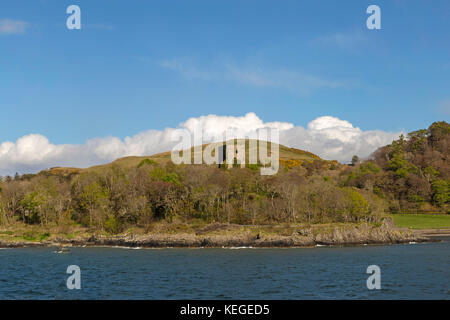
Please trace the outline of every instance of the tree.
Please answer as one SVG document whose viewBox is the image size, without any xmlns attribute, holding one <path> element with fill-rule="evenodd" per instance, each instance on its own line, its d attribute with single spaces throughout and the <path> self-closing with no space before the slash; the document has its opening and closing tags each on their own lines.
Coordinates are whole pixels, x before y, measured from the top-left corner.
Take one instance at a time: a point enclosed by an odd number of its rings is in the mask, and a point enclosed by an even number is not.
<svg viewBox="0 0 450 320">
<path fill-rule="evenodd" d="M 437 179 L 432 182 L 433 196 L 433 201 L 440 207 L 442 207 L 450 202 L 450 181 L 448 180 Z"/>
<path fill-rule="evenodd" d="M 34 191 L 33 192 L 27 193 L 20 203 L 21 204 L 22 218 L 25 223 L 32 224 L 36 224 L 40 222 L 41 218 L 39 214 L 40 212 L 40 206 L 41 204 L 38 198 L 38 193 Z"/>
<path fill-rule="evenodd" d="M 89 226 L 93 226 L 94 218 L 94 213 L 98 210 L 103 212 L 107 204 L 108 198 L 108 191 L 102 188 L 98 182 L 94 181 L 84 187 L 82 193 L 80 194 L 79 201 L 80 207 L 85 210 L 89 212 Z"/>
</svg>

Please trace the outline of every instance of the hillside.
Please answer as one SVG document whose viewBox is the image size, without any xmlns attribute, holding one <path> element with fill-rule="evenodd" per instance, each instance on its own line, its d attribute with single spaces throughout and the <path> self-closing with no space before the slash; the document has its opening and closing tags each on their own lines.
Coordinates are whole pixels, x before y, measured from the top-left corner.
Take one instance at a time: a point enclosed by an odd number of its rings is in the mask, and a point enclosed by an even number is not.
<svg viewBox="0 0 450 320">
<path fill-rule="evenodd" d="M 130 168 L 138 166 L 143 161 L 148 159 L 164 165 L 171 160 L 171 151 L 165 152 L 147 156 L 131 156 L 120 158 L 108 164 L 99 165 L 84 169 L 78 168 L 57 167 L 42 171 L 52 174 L 59 175 L 67 175 L 90 171 L 96 171 L 98 172 L 114 166 L 118 166 L 124 168 Z M 290 148 L 279 144 L 279 157 L 281 166 L 300 166 L 304 163 L 312 163 L 316 160 L 322 160 L 319 156 L 303 150 L 292 148 Z M 246 155 L 247 163 L 249 158 L 249 140 L 245 141 Z M 270 155 L 272 143 L 268 142 L 267 147 Z M 194 148 L 191 148 L 191 158 L 193 164 L 194 152 Z M 202 151 L 206 148 L 207 144 L 202 145 Z M 224 143 L 214 143 L 220 145 Z"/>
<path fill-rule="evenodd" d="M 371 159 L 355 166 L 354 168 L 348 170 L 345 185 L 355 187 L 375 193 L 389 204 L 390 211 L 395 212 L 448 212 L 450 200 L 450 126 L 446 121 L 433 123 L 429 128 L 408 133 L 407 137 L 402 136 L 390 144 L 375 151 Z"/>
</svg>

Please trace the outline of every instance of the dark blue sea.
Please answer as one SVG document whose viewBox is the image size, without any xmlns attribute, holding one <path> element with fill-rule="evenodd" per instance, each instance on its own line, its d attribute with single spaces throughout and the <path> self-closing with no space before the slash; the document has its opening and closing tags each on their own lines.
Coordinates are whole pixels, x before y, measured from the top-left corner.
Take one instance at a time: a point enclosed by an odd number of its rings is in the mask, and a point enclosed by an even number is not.
<svg viewBox="0 0 450 320">
<path fill-rule="evenodd" d="M 380 246 L 331 247 L 273 249 L 232 248 L 228 249 L 137 249 L 115 248 L 71 248 L 69 253 L 55 253 L 55 248 L 0 249 L 0 299 L 450 299 L 450 238 L 442 242 Z M 381 289 L 368 290 L 366 281 L 369 276 L 366 272 L 369 265 L 379 265 Z M 67 289 L 66 280 L 71 274 L 66 273 L 69 264 L 79 266 L 81 289 Z"/>
</svg>

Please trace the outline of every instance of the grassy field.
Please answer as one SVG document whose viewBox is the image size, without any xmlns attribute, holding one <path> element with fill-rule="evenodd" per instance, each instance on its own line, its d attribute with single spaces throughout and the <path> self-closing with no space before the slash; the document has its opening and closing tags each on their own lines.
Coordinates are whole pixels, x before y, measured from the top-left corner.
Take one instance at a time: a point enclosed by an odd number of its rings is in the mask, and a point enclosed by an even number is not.
<svg viewBox="0 0 450 320">
<path fill-rule="evenodd" d="M 407 227 L 413 229 L 425 229 L 446 228 L 450 228 L 450 215 L 442 214 L 393 214 L 392 217 L 397 227 Z"/>
</svg>

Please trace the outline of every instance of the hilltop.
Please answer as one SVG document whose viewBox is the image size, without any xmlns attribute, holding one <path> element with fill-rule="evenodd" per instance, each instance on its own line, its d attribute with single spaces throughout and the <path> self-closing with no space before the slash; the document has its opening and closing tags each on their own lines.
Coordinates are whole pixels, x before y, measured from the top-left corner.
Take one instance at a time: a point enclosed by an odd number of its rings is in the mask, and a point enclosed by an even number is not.
<svg viewBox="0 0 450 320">
<path fill-rule="evenodd" d="M 144 161 L 148 160 L 153 161 L 159 164 L 164 165 L 171 160 L 171 151 L 146 156 L 131 156 L 119 158 L 112 162 L 87 168 L 59 167 L 50 168 L 41 172 L 41 174 L 49 173 L 50 174 L 67 176 L 68 175 L 92 171 L 100 172 L 109 168 L 116 166 L 123 168 L 131 168 L 136 167 Z M 312 163 L 317 160 L 329 163 L 333 163 L 337 164 L 337 161 L 327 161 L 323 160 L 318 156 L 310 152 L 294 148 L 287 147 L 283 145 L 278 145 L 279 149 L 279 155 L 280 165 L 290 167 L 303 165 L 305 163 Z M 249 139 L 245 140 L 246 161 L 248 162 L 249 156 Z M 195 151 L 194 146 L 191 149 L 191 158 L 193 163 Z M 270 151 L 272 147 L 272 143 L 267 141 L 267 146 L 270 156 Z M 213 145 L 220 145 L 224 144 L 222 141 L 218 143 L 213 143 Z M 202 145 L 202 150 L 204 150 L 208 144 Z M 236 140 L 242 141 L 240 138 Z"/>
</svg>

